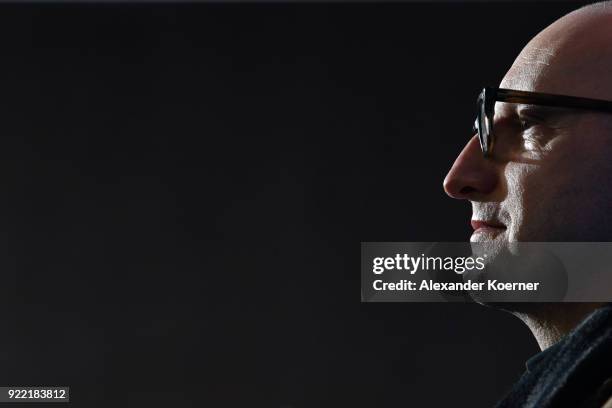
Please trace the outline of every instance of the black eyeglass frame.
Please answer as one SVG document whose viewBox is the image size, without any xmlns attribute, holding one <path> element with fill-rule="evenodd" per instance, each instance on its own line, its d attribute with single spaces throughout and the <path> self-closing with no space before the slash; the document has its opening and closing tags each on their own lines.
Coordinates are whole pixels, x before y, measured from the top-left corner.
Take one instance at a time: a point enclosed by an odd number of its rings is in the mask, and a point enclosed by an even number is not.
<svg viewBox="0 0 612 408">
<path fill-rule="evenodd" d="M 523 91 L 501 88 L 485 87 L 478 96 L 477 103 L 477 116 L 474 125 L 473 131 L 477 132 L 480 144 L 484 157 L 490 157 L 492 152 L 494 143 L 493 132 L 493 121 L 495 102 L 517 103 L 564 108 L 585 110 L 612 113 L 612 101 L 563 95 Z"/>
</svg>

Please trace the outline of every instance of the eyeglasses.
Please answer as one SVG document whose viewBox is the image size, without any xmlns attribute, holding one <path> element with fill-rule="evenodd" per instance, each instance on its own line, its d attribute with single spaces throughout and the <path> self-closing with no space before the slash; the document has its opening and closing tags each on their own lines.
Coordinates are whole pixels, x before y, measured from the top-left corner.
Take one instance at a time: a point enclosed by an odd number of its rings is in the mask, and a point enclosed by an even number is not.
<svg viewBox="0 0 612 408">
<path fill-rule="evenodd" d="M 579 109 L 612 113 L 612 101 L 586 98 L 571 96 L 551 94 L 531 92 L 489 87 L 485 87 L 481 92 L 477 101 L 477 114 L 473 130 L 478 136 L 481 148 L 485 157 L 491 156 L 495 140 L 493 130 L 493 121 L 495 102 L 517 103 L 575 109 Z"/>
</svg>

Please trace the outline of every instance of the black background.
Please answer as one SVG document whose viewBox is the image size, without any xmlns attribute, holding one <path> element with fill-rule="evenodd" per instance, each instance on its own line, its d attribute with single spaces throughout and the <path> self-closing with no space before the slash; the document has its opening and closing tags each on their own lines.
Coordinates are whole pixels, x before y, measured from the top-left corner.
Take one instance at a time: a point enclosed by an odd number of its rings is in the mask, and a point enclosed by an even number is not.
<svg viewBox="0 0 612 408">
<path fill-rule="evenodd" d="M 469 238 L 470 207 L 445 196 L 440 183 L 470 134 L 476 96 L 482 85 L 497 84 L 525 42 L 550 22 L 581 4 L 545 3 L 243 4 L 0 5 L 0 141 L 1 234 L 2 246 L 0 385 L 70 385 L 74 406 L 147 406 L 392 407 L 491 406 L 523 372 L 524 360 L 538 350 L 527 329 L 513 316 L 472 304 L 360 304 L 359 253 L 360 241 L 463 241 Z"/>
</svg>

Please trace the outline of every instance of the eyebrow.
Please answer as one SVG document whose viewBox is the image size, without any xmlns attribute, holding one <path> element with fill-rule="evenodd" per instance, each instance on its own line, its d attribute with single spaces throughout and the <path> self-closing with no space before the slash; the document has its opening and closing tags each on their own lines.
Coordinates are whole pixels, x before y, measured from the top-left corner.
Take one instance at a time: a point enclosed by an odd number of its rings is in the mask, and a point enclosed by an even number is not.
<svg viewBox="0 0 612 408">
<path fill-rule="evenodd" d="M 549 106 L 518 103 L 503 103 L 510 106 L 495 112 L 495 116 L 499 116 L 500 120 L 504 122 L 523 115 L 526 116 L 531 116 L 540 117 L 543 119 L 549 119 L 557 116 L 570 114 L 575 111 L 569 108 Z"/>
<path fill-rule="evenodd" d="M 537 105 L 520 104 L 514 111 L 514 114 L 518 117 L 527 116 L 543 122 L 556 122 L 565 118 L 570 118 L 574 115 L 581 113 L 581 111 L 568 108 Z"/>
<path fill-rule="evenodd" d="M 494 127 L 510 127 L 517 124 L 521 116 L 527 116 L 539 119 L 543 122 L 547 121 L 549 122 L 556 118 L 556 117 L 566 113 L 567 109 L 537 105 L 512 103 L 508 103 L 509 107 L 503 109 L 498 113 L 496 110 L 494 117 Z"/>
</svg>

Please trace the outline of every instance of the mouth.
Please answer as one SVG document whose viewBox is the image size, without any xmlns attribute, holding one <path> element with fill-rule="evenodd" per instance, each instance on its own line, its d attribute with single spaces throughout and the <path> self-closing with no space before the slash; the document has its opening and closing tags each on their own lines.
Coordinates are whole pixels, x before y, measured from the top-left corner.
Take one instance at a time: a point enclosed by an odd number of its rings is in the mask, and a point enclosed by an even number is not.
<svg viewBox="0 0 612 408">
<path fill-rule="evenodd" d="M 503 224 L 494 220 L 471 220 L 471 225 L 474 231 L 472 236 L 479 234 L 485 235 L 489 238 L 493 238 L 498 235 L 502 233 L 508 228 Z"/>
</svg>

